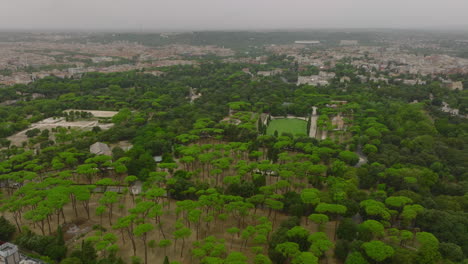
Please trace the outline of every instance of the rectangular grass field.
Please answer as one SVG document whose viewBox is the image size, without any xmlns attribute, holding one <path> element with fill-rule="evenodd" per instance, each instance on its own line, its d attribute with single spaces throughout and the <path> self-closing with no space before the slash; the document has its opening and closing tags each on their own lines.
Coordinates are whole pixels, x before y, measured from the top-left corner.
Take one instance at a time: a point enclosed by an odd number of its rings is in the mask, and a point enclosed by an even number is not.
<svg viewBox="0 0 468 264">
<path fill-rule="evenodd" d="M 281 136 L 282 133 L 287 132 L 285 133 L 290 133 L 294 136 L 298 135 L 296 134 L 301 134 L 306 135 L 307 133 L 307 122 L 303 120 L 297 119 L 289 119 L 286 118 L 282 119 L 277 119 L 271 120 L 268 126 L 267 130 L 267 134 L 270 135 L 274 135 L 275 130 L 278 131 L 278 135 Z"/>
</svg>

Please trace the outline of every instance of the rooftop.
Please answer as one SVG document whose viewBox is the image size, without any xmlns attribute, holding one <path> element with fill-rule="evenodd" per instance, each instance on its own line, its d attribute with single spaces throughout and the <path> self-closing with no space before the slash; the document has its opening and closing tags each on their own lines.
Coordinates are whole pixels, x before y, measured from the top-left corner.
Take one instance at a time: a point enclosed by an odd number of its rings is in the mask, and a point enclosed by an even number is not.
<svg viewBox="0 0 468 264">
<path fill-rule="evenodd" d="M 18 250 L 17 246 L 13 244 L 9 243 L 5 243 L 1 245 L 0 246 L 0 256 L 5 257 L 7 257 L 16 253 Z"/>
<path fill-rule="evenodd" d="M 111 156 L 112 154 L 112 152 L 108 145 L 104 143 L 98 142 L 97 142 L 90 146 L 90 152 L 97 155 L 106 155 Z"/>
</svg>

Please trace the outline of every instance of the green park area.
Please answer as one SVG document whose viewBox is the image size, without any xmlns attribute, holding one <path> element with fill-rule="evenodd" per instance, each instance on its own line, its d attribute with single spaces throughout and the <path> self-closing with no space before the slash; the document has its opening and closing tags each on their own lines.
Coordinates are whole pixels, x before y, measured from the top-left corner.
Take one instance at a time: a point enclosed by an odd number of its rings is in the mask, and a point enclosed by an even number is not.
<svg viewBox="0 0 468 264">
<path fill-rule="evenodd" d="M 307 122 L 303 120 L 292 118 L 294 119 L 289 119 L 285 118 L 283 119 L 277 119 L 271 120 L 268 126 L 267 130 L 267 134 L 270 135 L 274 135 L 276 130 L 277 131 L 279 136 L 283 133 L 290 133 L 293 135 L 302 134 L 306 135 L 307 133 Z"/>
</svg>

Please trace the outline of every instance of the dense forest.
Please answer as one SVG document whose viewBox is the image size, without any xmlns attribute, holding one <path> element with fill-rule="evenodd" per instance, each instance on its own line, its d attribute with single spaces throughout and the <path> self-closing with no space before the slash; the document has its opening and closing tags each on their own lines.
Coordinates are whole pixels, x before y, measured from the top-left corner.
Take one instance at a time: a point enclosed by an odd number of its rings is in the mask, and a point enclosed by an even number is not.
<svg viewBox="0 0 468 264">
<path fill-rule="evenodd" d="M 455 116 L 441 111 L 441 102 L 447 102 L 464 114 L 468 111 L 468 90 L 450 91 L 436 81 L 414 86 L 392 83 L 362 83 L 356 78 L 358 71 L 345 61 L 331 70 L 337 74 L 328 87 L 296 85 L 297 66 L 286 57 L 271 56 L 267 66 L 205 60 L 196 66 L 178 66 L 163 68 L 164 75 L 158 77 L 139 71 L 106 74 L 89 73 L 78 79 L 48 77 L 28 84 L 0 88 L 0 100 L 17 100 L 15 104 L 0 106 L 0 183 L 2 193 L 0 203 L 0 240 L 14 242 L 31 255 L 51 263 L 77 264 L 112 263 L 253 263 L 298 264 L 331 263 L 361 264 L 370 263 L 466 263 L 468 254 L 468 123 L 463 115 Z M 265 134 L 259 115 L 310 117 L 313 106 L 318 107 L 319 126 L 331 134 L 334 129 L 330 118 L 340 113 L 346 116 L 347 129 L 325 139 L 287 133 Z M 109 121 L 114 125 L 108 129 L 80 129 L 65 127 L 29 132 L 27 141 L 17 146 L 7 138 L 46 118 L 63 117 L 66 109 L 118 111 Z M 90 231 L 69 239 L 65 229 L 70 223 L 80 226 L 83 222 L 90 223 Z M 253 76 L 242 70 L 248 68 L 253 72 L 266 67 L 283 69 L 282 75 L 267 77 Z M 111 155 L 90 154 L 90 145 L 100 141 L 113 146 Z M 67 114 L 67 120 L 88 119 L 88 114 Z M 194 88 L 201 96 L 194 100 L 189 100 Z M 131 149 L 120 147 L 120 142 L 131 142 Z M 340 83 L 341 76 L 350 76 L 350 82 Z M 31 93 L 43 94 L 44 98 L 32 99 Z M 461 75 L 452 78 L 466 82 L 468 77 Z M 226 122 L 226 117 L 240 122 Z M 334 102 L 346 102 L 333 107 Z M 132 191 L 138 185 L 142 190 Z"/>
</svg>

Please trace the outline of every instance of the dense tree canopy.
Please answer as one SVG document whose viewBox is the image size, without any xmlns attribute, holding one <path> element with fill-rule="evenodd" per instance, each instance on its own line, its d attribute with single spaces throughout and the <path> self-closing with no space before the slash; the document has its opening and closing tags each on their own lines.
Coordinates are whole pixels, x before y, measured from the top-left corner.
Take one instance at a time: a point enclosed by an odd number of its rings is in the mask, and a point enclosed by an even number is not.
<svg viewBox="0 0 468 264">
<path fill-rule="evenodd" d="M 218 58 L 201 58 L 196 65 L 176 66 L 159 68 L 164 74 L 157 76 L 139 71 L 103 74 L 89 73 L 78 79 L 47 77 L 27 85 L 0 88 L 5 98 L 22 98 L 16 91 L 27 89 L 44 97 L 0 106 L 0 177 L 1 197 L 0 240 L 12 241 L 24 248 L 58 263 L 121 263 L 127 261 L 151 263 L 152 258 L 194 263 L 314 264 L 334 258 L 343 263 L 423 263 L 460 262 L 468 256 L 467 215 L 468 166 L 467 143 L 468 124 L 464 118 L 443 113 L 429 95 L 466 109 L 466 91 L 447 91 L 436 82 L 411 87 L 394 83 L 362 84 L 356 76 L 370 73 L 353 67 L 348 58 L 327 70 L 351 77 L 345 86 L 335 77 L 327 87 L 295 84 L 287 80 L 301 74 L 293 58 L 268 54 L 267 64 L 221 62 Z M 271 119 L 288 115 L 309 120 L 312 106 L 318 107 L 318 127 L 321 137 L 284 133 L 264 134 Z M 46 129 L 28 129 L 32 123 L 49 118 L 64 118 L 70 122 L 89 119 L 108 126 L 80 129 L 61 127 Z M 69 238 L 61 229 L 84 222 L 90 223 L 82 237 Z M 261 77 L 250 75 L 249 71 L 281 68 L 283 73 L 276 76 Z M 103 155 L 90 153 L 90 146 L 97 142 L 106 143 L 113 150 Z M 113 110 L 119 112 L 111 118 L 98 118 L 87 114 L 87 110 Z M 14 144 L 5 138 L 25 129 L 25 143 Z M 341 115 L 347 129 L 340 130 L 331 122 Z M 193 89 L 202 95 L 191 101 Z M 318 70 L 307 66 L 305 72 L 310 74 Z M 81 109 L 76 112 L 63 112 L 67 109 Z M 65 238 L 74 248 L 65 246 Z"/>
</svg>

